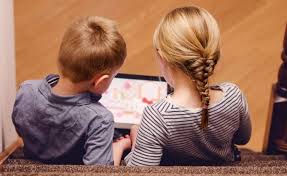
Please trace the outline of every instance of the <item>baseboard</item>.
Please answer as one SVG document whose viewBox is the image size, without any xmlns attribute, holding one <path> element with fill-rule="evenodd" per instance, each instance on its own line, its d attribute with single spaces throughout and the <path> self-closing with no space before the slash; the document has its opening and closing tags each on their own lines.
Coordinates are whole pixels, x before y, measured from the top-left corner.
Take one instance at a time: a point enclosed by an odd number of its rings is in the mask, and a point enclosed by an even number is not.
<svg viewBox="0 0 287 176">
<path fill-rule="evenodd" d="M 23 142 L 21 138 L 19 138 L 9 146 L 2 152 L 0 154 L 0 165 L 3 164 L 4 161 L 18 148 L 22 146 L 23 146 Z"/>
</svg>

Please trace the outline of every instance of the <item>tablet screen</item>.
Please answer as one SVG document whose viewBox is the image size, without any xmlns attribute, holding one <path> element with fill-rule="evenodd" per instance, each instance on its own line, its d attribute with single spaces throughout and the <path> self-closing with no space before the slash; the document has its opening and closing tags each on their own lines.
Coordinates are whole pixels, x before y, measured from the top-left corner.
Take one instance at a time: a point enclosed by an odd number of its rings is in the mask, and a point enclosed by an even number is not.
<svg viewBox="0 0 287 176">
<path fill-rule="evenodd" d="M 114 78 L 109 88 L 102 96 L 100 102 L 108 109 L 113 113 L 116 127 L 121 128 L 128 128 L 133 124 L 139 124 L 141 119 L 144 108 L 148 105 L 154 104 L 155 103 L 166 96 L 168 87 L 166 82 L 160 79 L 160 77 L 147 76 L 133 75 L 121 74 Z"/>
</svg>

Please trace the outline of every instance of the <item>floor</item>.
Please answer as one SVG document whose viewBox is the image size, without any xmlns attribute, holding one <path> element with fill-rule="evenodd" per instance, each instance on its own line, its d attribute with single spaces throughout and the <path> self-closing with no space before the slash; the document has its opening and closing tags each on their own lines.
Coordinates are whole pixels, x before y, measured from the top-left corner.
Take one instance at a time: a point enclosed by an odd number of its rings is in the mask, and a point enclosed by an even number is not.
<svg viewBox="0 0 287 176">
<path fill-rule="evenodd" d="M 287 163 L 286 156 L 282 155 L 266 155 L 246 150 L 242 150 L 242 161 L 228 165 L 215 166 L 184 166 L 162 167 L 128 167 L 122 166 L 118 167 L 106 166 L 93 166 L 71 165 L 46 165 L 39 162 L 25 159 L 21 149 L 13 153 L 0 167 L 0 175 L 6 176 L 13 175 L 19 176 L 34 175 L 38 175 L 42 176 L 49 175 L 65 175 L 69 176 L 82 175 L 97 175 L 101 176 L 114 175 L 137 176 L 161 176 L 194 175 L 198 176 L 211 175 L 287 175 Z"/>
</svg>

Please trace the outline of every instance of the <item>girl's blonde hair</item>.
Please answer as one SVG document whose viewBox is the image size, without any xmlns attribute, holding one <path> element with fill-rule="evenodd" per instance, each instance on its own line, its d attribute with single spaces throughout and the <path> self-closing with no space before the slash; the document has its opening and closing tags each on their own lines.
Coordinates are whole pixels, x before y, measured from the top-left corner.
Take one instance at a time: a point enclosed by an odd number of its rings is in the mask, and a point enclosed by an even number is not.
<svg viewBox="0 0 287 176">
<path fill-rule="evenodd" d="M 220 34 L 217 22 L 209 12 L 202 8 L 191 6 L 189 7 L 184 7 L 175 9 L 167 14 L 162 20 L 155 31 L 153 39 L 154 47 L 158 50 L 161 57 L 169 63 L 178 67 L 194 81 L 195 81 L 197 89 L 201 97 L 202 107 L 201 127 L 204 128 L 208 126 L 208 108 L 210 99 L 209 92 L 208 78 L 212 75 L 215 66 L 220 57 Z"/>
</svg>

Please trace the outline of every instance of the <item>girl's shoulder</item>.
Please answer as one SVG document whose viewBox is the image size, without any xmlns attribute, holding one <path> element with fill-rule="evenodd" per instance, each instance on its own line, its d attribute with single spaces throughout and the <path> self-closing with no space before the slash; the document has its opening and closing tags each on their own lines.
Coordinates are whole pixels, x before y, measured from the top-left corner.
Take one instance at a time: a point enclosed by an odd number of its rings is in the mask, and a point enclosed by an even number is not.
<svg viewBox="0 0 287 176">
<path fill-rule="evenodd" d="M 177 115 L 184 115 L 187 113 L 200 114 L 202 108 L 191 108 L 193 109 L 183 107 L 179 105 L 177 105 L 171 102 L 166 98 L 164 98 L 151 105 L 145 107 L 144 113 L 150 115 L 154 115 L 158 118 L 162 118 L 166 116 L 171 116 L 172 114 Z M 234 83 L 228 82 L 222 82 L 224 83 L 215 84 L 210 86 L 210 89 L 218 90 L 222 91 L 223 95 L 218 101 L 213 104 L 209 106 L 209 109 L 215 109 L 219 107 L 217 106 L 224 106 L 224 104 L 229 104 L 233 102 L 234 101 L 239 101 L 243 95 L 239 87 L 239 86 Z"/>
<path fill-rule="evenodd" d="M 173 111 L 174 105 L 168 101 L 166 100 L 168 99 L 164 98 L 152 104 L 145 107 L 143 112 L 143 116 L 153 116 L 153 120 L 165 121 L 164 120 L 164 118 L 166 114 L 170 114 Z"/>
<path fill-rule="evenodd" d="M 149 105 L 144 108 L 143 113 L 142 123 L 157 124 L 158 127 L 163 127 L 165 130 L 166 128 L 166 124 L 165 120 L 164 115 L 168 110 L 170 108 L 170 104 L 169 104 L 163 99 L 162 99 L 157 102 L 153 104 Z"/>
<path fill-rule="evenodd" d="M 245 101 L 246 103 L 246 99 L 244 94 L 239 87 L 239 86 L 234 83 L 228 82 L 224 82 L 222 83 L 210 86 L 211 89 L 218 89 L 222 91 L 224 95 L 222 101 L 220 101 L 226 104 L 229 104 L 233 102 L 239 102 Z M 240 104 L 242 103 L 238 103 Z"/>
<path fill-rule="evenodd" d="M 241 93 L 241 91 L 239 87 L 239 86 L 234 83 L 228 82 L 222 82 L 224 83 L 214 84 L 216 85 L 211 85 L 210 88 L 214 90 L 221 90 L 226 94 L 232 93 L 235 94 Z"/>
<path fill-rule="evenodd" d="M 168 103 L 166 100 L 166 98 L 162 98 L 164 99 L 161 99 L 158 101 L 152 104 L 145 107 L 145 111 L 147 110 L 152 111 L 157 113 L 161 113 L 160 114 L 168 109 L 170 105 Z"/>
</svg>

